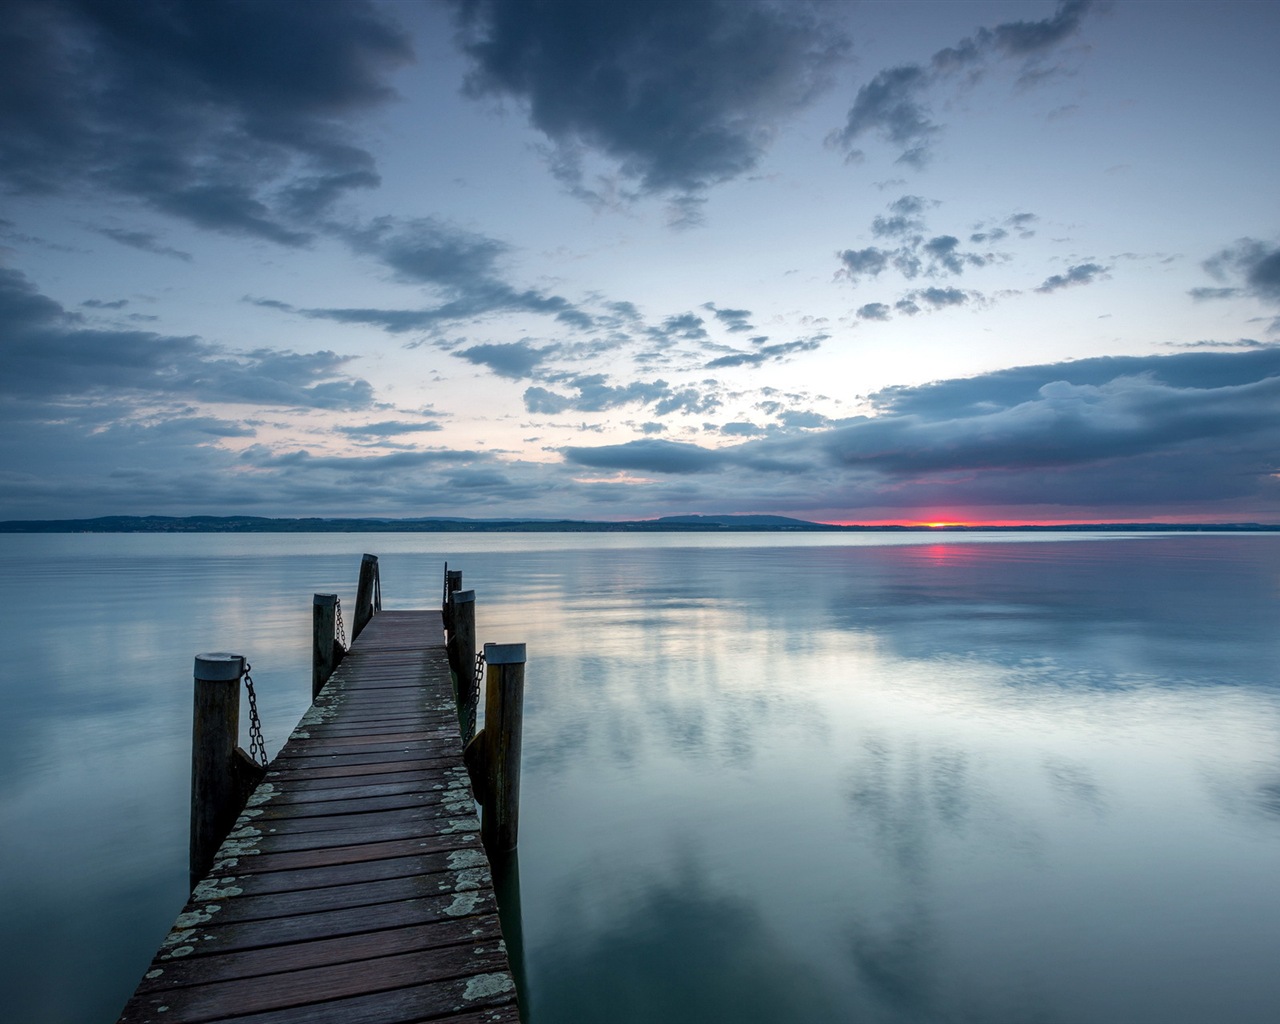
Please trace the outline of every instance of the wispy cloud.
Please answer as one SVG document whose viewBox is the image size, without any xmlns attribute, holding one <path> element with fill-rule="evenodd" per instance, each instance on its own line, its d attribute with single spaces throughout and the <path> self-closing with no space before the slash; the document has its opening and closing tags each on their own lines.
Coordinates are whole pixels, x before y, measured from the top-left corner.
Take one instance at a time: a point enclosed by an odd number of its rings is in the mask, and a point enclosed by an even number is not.
<svg viewBox="0 0 1280 1024">
<path fill-rule="evenodd" d="M 1015 61 L 1020 65 L 1019 86 L 1028 86 L 1057 72 L 1056 66 L 1045 64 L 1050 54 L 1078 32 L 1090 4 L 1087 0 L 1063 0 L 1051 17 L 1035 21 L 1011 21 L 980 29 L 954 46 L 937 51 L 927 64 L 909 63 L 881 70 L 859 88 L 843 126 L 831 134 L 828 141 L 856 161 L 865 155 L 860 147 L 867 136 L 877 136 L 898 151 L 897 162 L 919 169 L 928 163 L 934 141 L 942 133 L 926 97 L 932 89 L 950 78 L 961 76 L 970 81 L 998 61 Z"/>
<path fill-rule="evenodd" d="M 1071 266 L 1065 274 L 1055 274 L 1050 276 L 1039 286 L 1034 290 L 1040 293 L 1050 293 L 1068 287 L 1093 283 L 1095 281 L 1106 278 L 1109 268 L 1096 263 L 1091 262 Z"/>
</svg>

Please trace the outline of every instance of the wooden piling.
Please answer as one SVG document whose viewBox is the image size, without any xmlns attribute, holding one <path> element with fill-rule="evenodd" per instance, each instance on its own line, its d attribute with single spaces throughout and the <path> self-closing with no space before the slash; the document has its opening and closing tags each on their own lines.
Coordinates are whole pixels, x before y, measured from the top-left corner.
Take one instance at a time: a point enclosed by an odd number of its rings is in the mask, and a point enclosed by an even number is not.
<svg viewBox="0 0 1280 1024">
<path fill-rule="evenodd" d="M 502 853 L 517 846 L 518 830 L 524 686 L 526 649 L 525 643 L 503 644 L 485 643 L 484 648 L 486 671 L 485 727 L 482 732 L 485 782 L 481 837 L 489 849 Z"/>
<path fill-rule="evenodd" d="M 240 703 L 240 681 L 245 671 L 245 659 L 237 654 L 207 653 L 196 655 L 194 665 L 194 686 L 189 863 L 192 887 L 208 872 L 216 852 L 243 808 L 249 792 L 261 777 L 262 769 L 238 746 Z"/>
<path fill-rule="evenodd" d="M 378 559 L 376 555 L 366 553 L 362 557 L 357 589 L 356 604 L 352 629 L 352 643 L 374 615 L 375 608 L 375 594 L 378 589 L 378 580 L 379 574 Z"/>
<path fill-rule="evenodd" d="M 476 696 L 474 684 L 475 668 L 475 590 L 458 590 L 451 593 L 451 605 L 453 628 L 448 641 L 448 654 L 454 677 L 454 686 L 461 734 L 465 743 L 470 740 L 476 713 Z"/>
<path fill-rule="evenodd" d="M 338 598 L 336 594 L 315 594 L 313 600 L 313 649 L 312 696 L 313 702 L 329 678 L 337 664 L 339 659 L 336 643 L 336 613 Z"/>
<path fill-rule="evenodd" d="M 462 571 L 448 570 L 446 564 L 445 577 L 445 588 L 442 606 L 442 615 L 446 632 L 452 635 L 454 628 L 452 618 L 453 611 L 451 598 L 454 593 L 461 590 L 462 584 Z"/>
</svg>

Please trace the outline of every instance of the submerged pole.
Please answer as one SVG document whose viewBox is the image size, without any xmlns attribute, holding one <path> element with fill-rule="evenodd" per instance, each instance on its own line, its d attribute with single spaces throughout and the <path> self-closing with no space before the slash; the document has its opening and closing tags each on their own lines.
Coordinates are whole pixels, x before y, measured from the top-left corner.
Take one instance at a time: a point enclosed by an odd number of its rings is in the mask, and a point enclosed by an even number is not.
<svg viewBox="0 0 1280 1024">
<path fill-rule="evenodd" d="M 374 615 L 374 596 L 379 573 L 377 555 L 365 553 L 362 557 L 359 576 L 351 639 L 353 643 L 363 629 Z"/>
<path fill-rule="evenodd" d="M 484 771 L 486 783 L 483 805 L 482 838 L 487 847 L 499 852 L 513 849 L 517 846 L 518 833 L 524 685 L 526 654 L 525 643 L 503 644 L 485 643 L 486 676 L 485 727 L 483 731 Z"/>
</svg>

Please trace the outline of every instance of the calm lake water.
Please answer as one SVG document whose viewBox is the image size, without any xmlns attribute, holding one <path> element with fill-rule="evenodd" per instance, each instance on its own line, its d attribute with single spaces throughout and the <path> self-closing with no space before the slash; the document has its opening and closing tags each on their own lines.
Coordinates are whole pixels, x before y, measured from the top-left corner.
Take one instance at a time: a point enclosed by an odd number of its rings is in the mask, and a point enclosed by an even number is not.
<svg viewBox="0 0 1280 1024">
<path fill-rule="evenodd" d="M 529 1024 L 671 1024 L 718 1019 L 743 1024 L 978 1022 L 982 1024 L 1272 1024 L 1280 1014 L 1280 536 L 820 536 L 382 535 L 0 536 L 0 612 L 6 651 L 0 689 L 0 987 L 7 1021 L 112 1022 L 186 898 L 191 666 L 196 651 L 235 650 L 252 661 L 270 752 L 282 744 L 309 701 L 311 593 L 337 591 L 350 609 L 361 551 L 380 554 L 386 608 L 435 606 L 445 558 L 477 592 L 478 640 L 528 643 L 520 877 Z"/>
</svg>

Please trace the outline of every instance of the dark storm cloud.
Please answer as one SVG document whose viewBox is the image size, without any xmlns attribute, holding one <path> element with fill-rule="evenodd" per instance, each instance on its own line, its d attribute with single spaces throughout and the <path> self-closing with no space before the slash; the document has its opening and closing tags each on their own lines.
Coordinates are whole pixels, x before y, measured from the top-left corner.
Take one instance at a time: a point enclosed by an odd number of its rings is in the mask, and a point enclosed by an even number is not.
<svg viewBox="0 0 1280 1024">
<path fill-rule="evenodd" d="M 838 33 L 816 21 L 811 7 L 732 0 L 616 0 L 606 3 L 593 0 L 455 0 L 462 48 L 474 64 L 466 86 L 472 96 L 514 97 L 526 105 L 530 122 L 556 145 L 552 170 L 579 195 L 590 196 L 582 159 L 583 150 L 603 156 L 642 193 L 673 195 L 696 219 L 699 195 L 712 185 L 740 176 L 756 167 L 781 120 L 807 103 L 825 83 L 827 69 L 844 54 L 845 45 Z"/>
<path fill-rule="evenodd" d="M 0 269 L 0 355 L 6 370 L 0 377 L 0 391 L 15 398 L 44 401 L 109 396 L 129 393 L 226 403 L 276 404 L 302 408 L 354 409 L 367 407 L 372 402 L 372 388 L 366 381 L 349 377 L 344 370 L 349 359 L 328 351 L 305 354 L 262 349 L 235 354 L 194 337 L 174 337 L 139 331 L 102 330 L 85 327 L 83 318 L 40 293 L 20 272 Z"/>
<path fill-rule="evenodd" d="M 204 0 L 195 4 L 164 0 L 8 0 L 0 30 L 0 181 L 11 191 L 41 194 L 95 188 L 138 200 L 201 227 L 299 246 L 311 236 L 304 224 L 349 190 L 378 183 L 372 156 L 352 143 L 345 122 L 392 96 L 382 77 L 412 56 L 407 36 L 372 5 L 359 0 L 307 5 L 259 0 Z"/>
<path fill-rule="evenodd" d="M 930 160 L 930 144 L 940 131 L 926 98 L 931 89 L 956 74 L 971 77 L 981 74 L 992 61 L 1011 60 L 1021 61 L 1020 85 L 1028 85 L 1058 71 L 1042 63 L 1051 52 L 1076 33 L 1090 4 L 1081 0 L 1061 2 L 1052 17 L 1038 21 L 1015 21 L 980 29 L 957 44 L 937 51 L 928 64 L 908 63 L 877 72 L 870 81 L 860 87 L 842 127 L 831 134 L 828 141 L 848 154 L 850 159 L 862 158 L 861 140 L 873 134 L 900 151 L 896 162 L 920 168 Z"/>
<path fill-rule="evenodd" d="M 1071 266 L 1065 274 L 1056 274 L 1049 277 L 1039 286 L 1034 290 L 1040 293 L 1050 293 L 1070 286 L 1088 284 L 1100 279 L 1104 279 L 1109 269 L 1096 263 L 1087 263 Z"/>
<path fill-rule="evenodd" d="M 833 428 L 764 438 L 716 449 L 685 444 L 654 448 L 651 442 L 565 450 L 568 461 L 596 468 L 707 476 L 710 489 L 719 470 L 734 467 L 734 488 L 740 491 L 779 473 L 814 473 L 832 507 L 910 507 L 914 504 L 1097 506 L 1146 517 L 1169 505 L 1269 501 L 1278 493 L 1276 452 L 1280 450 L 1280 346 L 1239 352 L 1201 352 L 1162 356 L 1097 359 L 1012 369 L 974 378 L 883 391 L 872 397 L 879 415 L 850 419 Z"/>
</svg>

